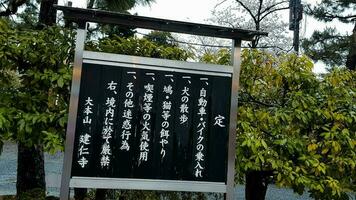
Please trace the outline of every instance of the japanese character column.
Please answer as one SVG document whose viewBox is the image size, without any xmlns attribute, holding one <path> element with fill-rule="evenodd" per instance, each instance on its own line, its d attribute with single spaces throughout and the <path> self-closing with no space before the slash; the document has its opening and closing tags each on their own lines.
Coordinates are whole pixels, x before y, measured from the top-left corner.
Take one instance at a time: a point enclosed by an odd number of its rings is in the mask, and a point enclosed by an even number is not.
<svg viewBox="0 0 356 200">
<path fill-rule="evenodd" d="M 137 137 L 136 141 L 139 143 L 135 146 L 138 149 L 135 172 L 135 176 L 147 178 L 153 177 L 152 169 L 153 155 L 152 156 L 153 148 L 153 139 L 152 135 L 154 126 L 153 125 L 154 120 L 155 116 L 156 86 L 156 74 L 153 72 L 141 72 L 143 76 L 143 85 L 140 89 L 142 98 L 139 103 L 141 116 L 140 121 L 137 132 Z"/>
<path fill-rule="evenodd" d="M 177 106 L 176 99 L 176 79 L 175 75 L 169 73 L 160 74 L 159 86 L 161 87 L 156 88 L 160 91 L 157 91 L 158 95 L 157 100 L 157 111 L 155 127 L 154 134 L 154 164 L 155 168 L 156 176 L 161 179 L 168 179 L 172 178 L 174 162 L 173 158 L 174 142 L 174 119 L 175 115 L 174 111 L 174 107 Z"/>
<path fill-rule="evenodd" d="M 118 125 L 117 127 L 118 131 L 115 137 L 115 157 L 116 155 L 115 164 L 115 176 L 120 177 L 129 178 L 133 176 L 133 170 L 135 159 L 135 154 L 136 146 L 135 140 L 140 139 L 138 135 L 137 126 L 135 126 L 139 123 L 138 114 L 137 114 L 139 110 L 138 105 L 138 86 L 140 77 L 136 70 L 123 70 L 122 75 L 122 79 L 120 99 L 118 114 Z"/>
<path fill-rule="evenodd" d="M 96 161 L 96 165 L 98 172 L 97 176 L 112 176 L 114 167 L 113 166 L 114 155 L 113 152 L 113 137 L 117 134 L 117 125 L 118 111 L 117 113 L 118 103 L 122 100 L 118 98 L 120 91 L 120 75 L 121 71 L 118 69 L 114 69 L 107 67 L 102 67 L 102 72 L 101 89 L 102 93 L 99 112 L 100 118 L 100 122 L 101 127 L 98 131 L 96 136 L 97 142 L 96 149 L 97 157 Z"/>
<path fill-rule="evenodd" d="M 176 178 L 179 179 L 187 180 L 193 176 L 189 169 L 189 163 L 191 159 L 190 155 L 191 155 L 192 146 L 191 141 L 192 132 L 191 130 L 193 118 L 193 109 L 195 102 L 193 99 L 195 98 L 195 86 L 196 82 L 191 75 L 181 75 L 177 80 L 177 86 L 175 106 L 175 118 L 174 129 L 175 145 L 174 160 L 177 160 L 176 165 Z"/>
<path fill-rule="evenodd" d="M 195 101 L 194 120 L 193 138 L 192 165 L 192 175 L 194 180 L 204 180 L 208 177 L 206 175 L 207 173 L 207 157 L 208 147 L 207 143 L 208 139 L 209 124 L 210 102 L 211 97 L 210 94 L 210 83 L 208 78 L 201 77 L 203 78 L 199 78 L 198 89 L 197 94 L 197 100 Z"/>
</svg>

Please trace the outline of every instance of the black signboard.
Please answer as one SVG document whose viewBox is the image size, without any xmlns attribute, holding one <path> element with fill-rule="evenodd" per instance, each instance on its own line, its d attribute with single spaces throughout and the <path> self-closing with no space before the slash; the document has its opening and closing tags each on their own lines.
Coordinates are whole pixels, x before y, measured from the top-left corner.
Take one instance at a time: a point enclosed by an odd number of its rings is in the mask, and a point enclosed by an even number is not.
<svg viewBox="0 0 356 200">
<path fill-rule="evenodd" d="M 182 67 L 182 62 L 177 66 L 163 62 L 152 65 L 148 62 L 147 63 L 129 60 L 121 62 L 111 62 L 98 59 L 84 59 L 82 69 L 77 119 L 72 166 L 72 177 L 98 177 L 121 178 L 218 182 L 226 183 L 230 108 L 232 73 L 215 71 L 202 67 L 195 69 L 191 66 Z"/>
</svg>

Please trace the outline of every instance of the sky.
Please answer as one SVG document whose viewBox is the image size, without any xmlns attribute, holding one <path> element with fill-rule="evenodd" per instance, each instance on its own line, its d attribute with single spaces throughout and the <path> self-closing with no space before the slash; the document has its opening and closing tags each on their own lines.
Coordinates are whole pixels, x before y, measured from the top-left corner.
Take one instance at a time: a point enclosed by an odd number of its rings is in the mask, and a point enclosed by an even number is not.
<svg viewBox="0 0 356 200">
<path fill-rule="evenodd" d="M 149 6 L 138 6 L 131 10 L 130 13 L 136 13 L 141 16 L 145 16 L 159 18 L 190 22 L 201 23 L 207 23 L 205 20 L 210 17 L 211 17 L 211 13 L 217 3 L 221 2 L 223 0 L 155 0 L 155 3 Z M 311 17 L 305 15 L 301 25 L 302 29 L 300 33 L 301 34 L 301 38 L 306 37 L 306 38 L 310 37 L 315 30 L 321 30 L 328 26 L 335 26 L 342 32 L 352 32 L 352 25 L 345 25 L 341 23 L 337 22 L 326 24 L 317 21 Z M 315 65 L 314 72 L 318 73 L 322 73 L 326 72 L 325 66 L 321 63 L 316 63 Z M 73 7 L 84 7 L 86 0 L 73 0 Z M 312 4 L 316 4 L 319 0 L 302 0 L 303 4 L 307 3 Z M 288 11 L 284 11 L 282 14 L 283 18 L 288 21 L 289 18 Z M 59 4 L 65 4 L 66 0 L 59 0 Z"/>
</svg>

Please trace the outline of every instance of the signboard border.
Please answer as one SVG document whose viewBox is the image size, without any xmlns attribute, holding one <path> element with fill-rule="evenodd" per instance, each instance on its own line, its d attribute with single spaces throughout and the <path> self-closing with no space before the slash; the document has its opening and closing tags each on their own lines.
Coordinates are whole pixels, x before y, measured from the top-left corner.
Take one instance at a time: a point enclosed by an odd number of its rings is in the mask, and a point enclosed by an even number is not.
<svg viewBox="0 0 356 200">
<path fill-rule="evenodd" d="M 70 183 L 70 187 L 81 188 L 88 188 L 111 189 L 116 189 L 139 190 L 150 190 L 173 191 L 198 192 L 205 192 L 226 193 L 227 189 L 226 184 L 222 182 L 216 182 L 194 181 L 168 180 L 150 179 L 121 178 L 90 177 L 72 177 Z"/>
<path fill-rule="evenodd" d="M 71 176 L 71 171 L 72 165 L 74 144 L 76 124 L 78 107 L 79 99 L 80 85 L 82 68 L 83 54 L 84 47 L 85 43 L 86 33 L 86 23 L 81 23 L 77 30 L 75 48 L 74 60 L 72 80 L 71 89 L 70 101 L 69 108 L 68 121 L 66 133 L 65 148 L 63 164 L 61 183 L 60 194 L 60 200 L 65 200 L 69 199 L 69 187 Z"/>
<path fill-rule="evenodd" d="M 205 192 L 212 192 L 225 193 L 225 199 L 230 200 L 234 199 L 235 162 L 237 111 L 238 97 L 239 79 L 241 60 L 241 40 L 234 38 L 232 48 L 232 66 L 228 66 L 214 65 L 222 67 L 221 69 L 209 71 L 209 73 L 224 74 L 232 73 L 231 101 L 230 114 L 230 121 L 228 147 L 227 178 L 226 183 L 215 182 L 205 182 L 203 183 L 195 181 L 176 181 L 158 180 L 148 180 L 136 179 L 142 182 L 136 182 L 133 184 L 137 185 L 141 183 L 141 185 L 130 189 L 140 189 L 159 190 L 159 188 L 154 186 L 161 185 L 162 190 L 172 191 Z M 101 188 L 104 187 L 102 183 L 110 180 L 104 179 L 94 180 L 93 178 L 89 179 L 83 179 L 71 178 L 71 171 L 73 155 L 74 141 L 76 125 L 81 75 L 83 60 L 83 54 L 85 53 L 86 58 L 84 59 L 88 60 L 87 56 L 88 52 L 84 51 L 84 44 L 86 36 L 86 23 L 83 22 L 79 24 L 77 31 L 75 52 L 73 74 L 69 112 L 66 140 L 64 162 L 62 174 L 60 194 L 60 199 L 65 200 L 69 198 L 69 187 Z M 132 181 L 119 180 L 115 178 L 116 183 L 118 187 L 113 187 L 113 185 L 109 188 L 118 189 L 126 189 L 122 187 L 122 183 L 133 183 Z M 211 69 L 213 65 L 198 63 L 188 63 L 196 66 L 200 66 L 204 69 Z M 150 58 L 146 58 L 131 56 L 126 57 L 139 58 L 145 60 L 153 60 Z M 184 62 L 164 60 L 168 62 L 182 63 Z M 147 185 L 153 183 L 150 181 L 155 181 L 153 185 L 148 187 Z M 115 54 L 117 57 L 123 56 Z M 161 61 L 164 59 L 158 59 Z"/>
<path fill-rule="evenodd" d="M 70 187 L 83 188 L 131 189 L 142 190 L 155 190 L 176 191 L 199 192 L 208 192 L 225 193 L 225 198 L 233 200 L 234 190 L 235 168 L 236 123 L 237 117 L 237 105 L 238 101 L 237 96 L 239 83 L 241 44 L 241 40 L 233 40 L 232 66 L 195 63 L 141 57 L 115 54 L 84 51 L 84 44 L 86 36 L 86 29 L 78 27 L 77 32 L 72 84 L 68 121 L 64 161 L 61 184 L 61 193 L 60 200 L 68 199 Z M 230 117 L 230 123 L 228 144 L 227 173 L 227 178 L 226 183 L 220 182 L 179 181 L 143 179 L 102 178 L 90 177 L 71 177 L 71 170 L 73 158 L 73 152 L 79 96 L 82 67 L 84 59 L 87 63 L 94 62 L 101 62 L 113 65 L 121 64 L 118 66 L 129 65 L 147 65 L 160 68 L 167 67 L 171 67 L 173 71 L 181 70 L 188 71 L 207 71 L 208 75 L 232 76 L 231 98 Z M 192 70 L 192 68 L 188 68 L 187 65 L 197 67 Z M 126 58 L 131 59 L 126 62 L 121 62 Z"/>
<path fill-rule="evenodd" d="M 230 119 L 229 127 L 228 150 L 227 174 L 227 190 L 225 194 L 225 200 L 234 200 L 235 187 L 235 164 L 236 142 L 236 136 L 237 120 L 238 98 L 239 81 L 241 68 L 241 40 L 237 40 L 233 39 L 232 42 L 232 52 L 231 57 L 233 72 L 231 92 Z"/>
<path fill-rule="evenodd" d="M 211 73 L 218 76 L 228 76 L 225 74 L 232 74 L 233 70 L 232 66 L 228 65 L 221 65 L 200 63 L 194 62 L 180 61 L 163 59 L 144 57 L 135 56 L 118 54 L 99 52 L 87 51 L 83 51 L 83 62 L 88 63 L 93 63 L 97 64 L 101 62 L 104 64 L 116 66 L 125 67 L 125 64 L 132 68 L 139 68 L 150 69 L 146 67 L 152 67 L 169 68 L 172 72 L 176 72 L 175 70 L 200 71 L 206 75 L 206 72 Z M 138 66 L 142 64 L 142 67 Z"/>
<path fill-rule="evenodd" d="M 232 77 L 233 70 L 232 66 L 196 63 L 192 62 L 179 61 L 151 58 L 125 55 L 108 53 L 85 51 L 81 51 L 84 52 L 78 56 L 82 55 L 80 66 L 81 69 L 83 63 L 98 64 L 108 65 L 120 67 L 127 67 L 140 69 L 163 70 L 174 72 L 191 73 L 209 75 L 227 77 Z M 140 179 L 128 178 L 116 178 L 94 177 L 80 177 L 74 176 L 70 178 L 69 187 L 82 188 L 124 189 L 145 190 L 179 191 L 194 192 L 207 192 L 226 193 L 227 189 L 226 182 L 191 181 L 177 180 Z M 69 140 L 74 142 L 74 137 L 75 129 L 74 131 Z M 70 110 L 70 114 L 78 111 Z M 79 79 L 81 78 L 81 74 L 79 74 Z M 72 151 L 70 155 L 74 155 Z M 65 163 L 67 166 L 69 163 Z M 73 147 L 71 149 L 73 152 Z"/>
<path fill-rule="evenodd" d="M 208 64 L 169 60 L 125 55 L 99 52 L 83 51 L 84 47 L 84 41 L 86 33 L 85 29 L 78 29 L 77 34 L 77 40 L 71 94 L 71 103 L 69 111 L 69 120 L 67 129 L 66 148 L 62 180 L 62 187 L 64 181 L 69 183 L 67 187 L 84 188 L 128 189 L 145 190 L 183 191 L 190 192 L 207 192 L 226 193 L 228 189 L 229 175 L 231 171 L 229 164 L 231 160 L 230 150 L 231 146 L 231 138 L 236 137 L 230 133 L 233 126 L 236 130 L 236 122 L 231 126 L 231 119 L 230 124 L 228 147 L 228 156 L 227 183 L 221 182 L 184 181 L 178 180 L 137 179 L 123 178 L 86 177 L 71 177 L 71 170 L 73 159 L 73 153 L 76 123 L 76 119 L 78 107 L 80 84 L 82 67 L 83 63 L 88 63 L 108 65 L 123 67 L 133 67 L 142 69 L 165 70 L 169 70 L 172 72 L 193 73 L 218 76 L 229 77 L 233 76 L 233 66 Z M 232 116 L 233 105 L 230 109 L 230 119 Z M 67 176 L 70 180 L 65 180 Z M 62 193 L 63 187 L 60 188 Z M 234 79 L 231 80 L 234 84 Z M 234 154 L 232 158 L 234 159 Z"/>
</svg>

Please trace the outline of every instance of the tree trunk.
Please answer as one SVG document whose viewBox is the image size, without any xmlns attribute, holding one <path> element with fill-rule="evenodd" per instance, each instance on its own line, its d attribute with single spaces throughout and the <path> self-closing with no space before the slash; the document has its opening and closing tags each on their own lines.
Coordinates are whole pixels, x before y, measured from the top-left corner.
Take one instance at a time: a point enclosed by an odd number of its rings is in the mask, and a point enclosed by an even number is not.
<svg viewBox="0 0 356 200">
<path fill-rule="evenodd" d="M 46 25 L 50 26 L 56 23 L 56 11 L 53 6 L 55 4 L 57 4 L 58 0 L 42 0 L 41 3 L 39 17 L 39 24 L 42 25 Z"/>
<path fill-rule="evenodd" d="M 16 190 L 17 188 L 17 195 L 19 196 L 24 193 L 34 189 L 40 189 L 44 191 L 46 190 L 45 176 L 44 163 L 44 155 L 42 146 L 38 147 L 27 147 L 22 143 L 18 143 L 17 178 Z"/>
<path fill-rule="evenodd" d="M 346 67 L 351 70 L 356 70 L 356 21 L 354 26 L 353 33 L 351 37 L 351 43 L 350 47 L 349 54 L 347 57 Z"/>
<path fill-rule="evenodd" d="M 265 171 L 251 171 L 246 174 L 245 199 L 248 200 L 264 200 L 265 198 L 268 185 L 268 181 L 269 177 L 272 173 L 273 172 Z"/>
<path fill-rule="evenodd" d="M 44 155 L 43 146 L 41 145 L 29 147 L 19 141 L 18 146 L 17 184 L 16 186 L 18 198 L 22 198 L 21 195 L 34 189 L 39 189 L 44 192 L 35 192 L 31 195 L 38 195 L 38 199 L 44 198 L 46 189 L 45 177 L 44 162 Z M 42 0 L 40 9 L 39 18 L 39 23 L 42 26 L 36 27 L 40 29 L 45 25 L 51 26 L 56 23 L 56 14 L 53 4 L 56 4 L 58 0 Z"/>
<path fill-rule="evenodd" d="M 105 189 L 97 189 L 96 192 L 95 196 L 95 200 L 104 200 L 106 195 L 106 192 L 109 190 Z"/>
<path fill-rule="evenodd" d="M 95 0 L 89 0 L 87 7 L 88 9 L 92 9 L 94 6 Z"/>
<path fill-rule="evenodd" d="M 84 200 L 84 199 L 87 195 L 87 189 L 85 188 L 74 188 L 74 199 L 77 200 Z"/>
</svg>

